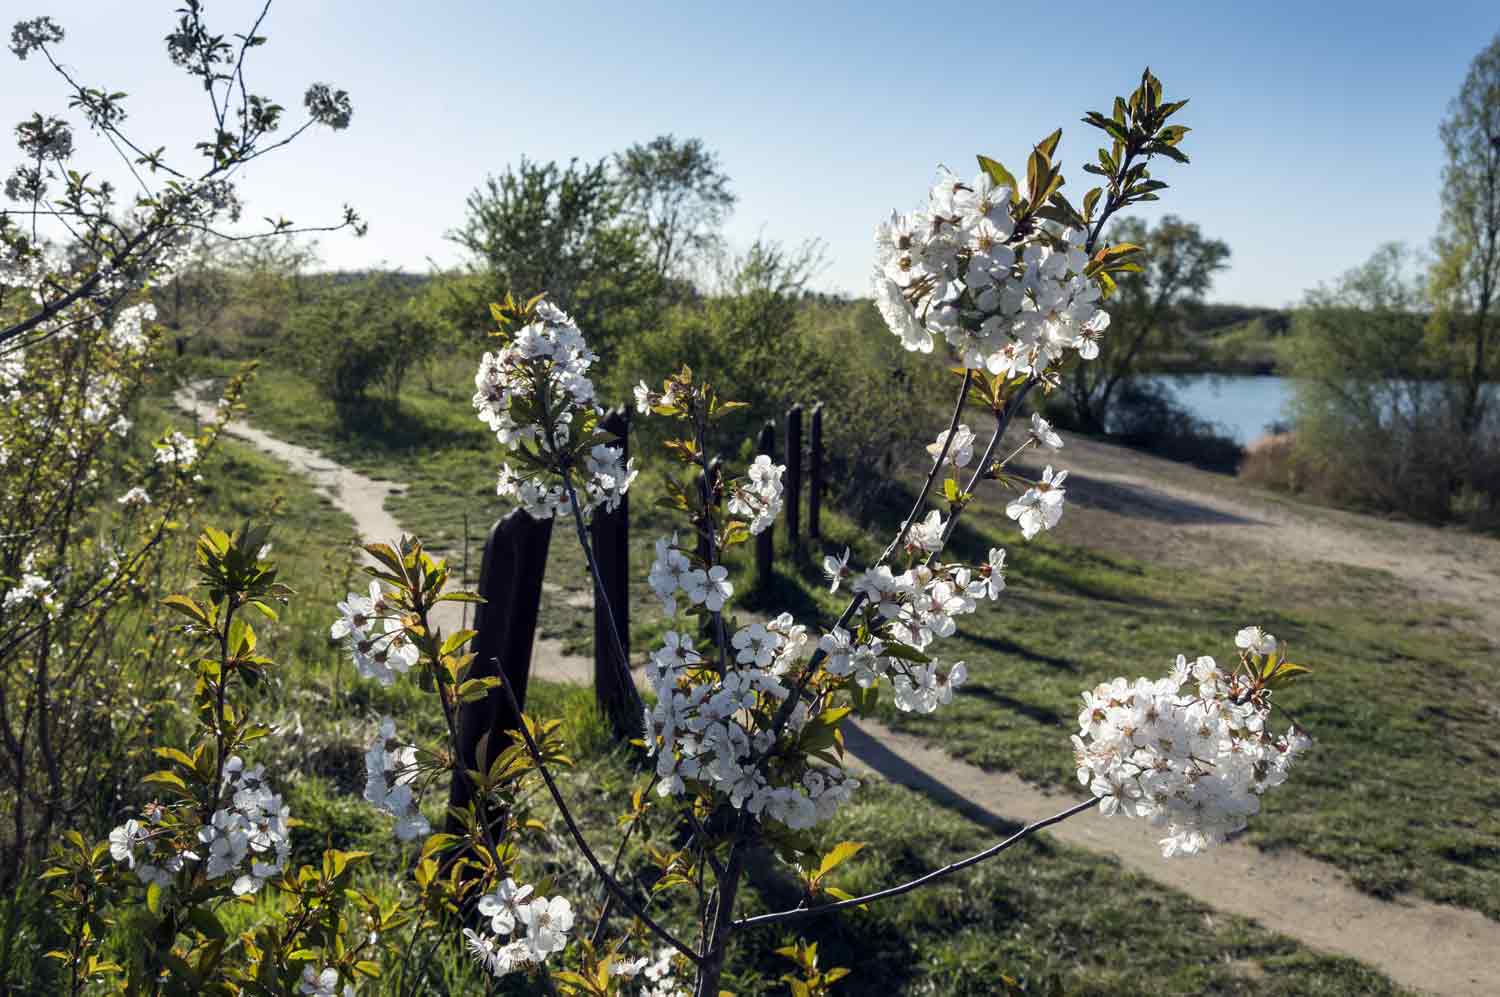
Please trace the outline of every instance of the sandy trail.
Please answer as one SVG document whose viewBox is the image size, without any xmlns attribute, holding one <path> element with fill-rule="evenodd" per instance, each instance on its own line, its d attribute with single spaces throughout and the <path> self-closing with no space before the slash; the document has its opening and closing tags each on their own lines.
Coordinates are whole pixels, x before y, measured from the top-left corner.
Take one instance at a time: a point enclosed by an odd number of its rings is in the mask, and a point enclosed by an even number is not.
<svg viewBox="0 0 1500 997">
<path fill-rule="evenodd" d="M 1069 534 L 1069 540 L 1087 543 L 1092 534 L 1101 546 L 1138 553 L 1150 559 L 1169 558 L 1197 564 L 1215 564 L 1242 553 L 1269 560 L 1331 563 L 1387 571 L 1410 587 L 1414 601 L 1437 601 L 1465 607 L 1474 614 L 1474 629 L 1494 643 L 1500 643 L 1500 540 L 1456 528 L 1445 529 L 1310 505 L 1242 485 L 1236 479 L 1178 464 L 1125 448 L 1069 436 L 1059 464 L 1070 468 L 1069 496 L 1097 521 Z"/>
<path fill-rule="evenodd" d="M 1411 989 L 1459 997 L 1492 997 L 1500 992 L 1500 924 L 1476 912 L 1413 898 L 1384 901 L 1359 892 L 1336 867 L 1290 852 L 1272 854 L 1234 842 L 1193 859 L 1162 860 L 1153 830 L 1137 822 L 1087 813 L 1044 832 L 1064 843 L 1116 858 L 1125 867 L 1180 891 L 1217 910 L 1253 918 L 1314 948 L 1359 959 Z M 1399 574 L 1422 596 L 1472 606 L 1488 636 L 1500 635 L 1500 543 L 1467 535 L 1280 503 L 1265 495 L 1241 493 L 1227 480 L 1114 447 L 1069 439 L 1069 464 L 1084 470 L 1070 481 L 1070 489 L 1106 524 L 1118 514 L 1122 532 L 1145 507 L 1167 530 L 1152 537 L 1155 553 L 1176 542 L 1201 555 L 1206 546 L 1247 544 L 1276 556 L 1382 568 Z M 1008 773 L 990 772 L 952 758 L 924 740 L 865 720 L 847 730 L 847 746 L 861 768 L 923 792 L 934 800 L 998 829 L 1020 825 L 1061 811 L 1077 798 L 1044 791 Z M 227 431 L 311 478 L 317 490 L 354 519 L 361 537 L 398 537 L 402 530 L 383 505 L 402 486 L 371 480 L 305 447 L 282 441 L 237 419 Z M 560 641 L 538 636 L 533 657 L 534 674 L 553 681 L 592 682 L 592 661 L 562 653 Z M 211 419 L 214 405 L 196 397 L 208 382 L 198 382 L 173 396 L 180 408 Z M 446 603 L 438 622 L 447 630 L 459 627 L 461 606 Z M 553 598 L 580 598 L 548 585 Z"/>
<path fill-rule="evenodd" d="M 398 483 L 373 480 L 333 461 L 315 450 L 277 438 L 241 420 L 232 420 L 225 432 L 282 461 L 311 480 L 316 491 L 353 519 L 359 536 L 367 542 L 380 541 L 392 543 L 404 533 L 398 521 L 384 508 L 387 498 L 404 490 Z M 561 641 L 538 635 L 533 647 L 533 668 L 549 679 L 582 683 L 593 682 L 593 660 L 563 653 Z M 203 380 L 179 389 L 172 397 L 176 406 L 206 422 L 216 417 L 215 400 L 203 400 L 214 382 Z M 448 634 L 473 624 L 472 609 L 466 615 L 464 603 L 442 603 L 433 608 L 433 620 Z M 548 583 L 548 592 L 563 598 L 573 597 Z"/>
</svg>

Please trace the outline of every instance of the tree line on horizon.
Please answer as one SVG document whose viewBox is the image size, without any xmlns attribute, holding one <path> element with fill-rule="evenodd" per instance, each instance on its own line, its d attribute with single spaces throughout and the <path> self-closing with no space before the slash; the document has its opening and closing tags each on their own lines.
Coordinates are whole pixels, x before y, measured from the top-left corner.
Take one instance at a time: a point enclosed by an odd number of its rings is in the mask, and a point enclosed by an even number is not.
<svg viewBox="0 0 1500 997">
<path fill-rule="evenodd" d="M 317 272 L 316 246 L 288 239 L 228 253 L 205 251 L 157 296 L 164 318 L 192 351 L 236 354 L 247 348 L 293 357 L 349 421 L 397 400 L 409 376 L 461 344 L 481 345 L 490 302 L 545 291 L 590 331 L 610 373 L 602 386 L 619 400 L 664 357 L 680 356 L 707 374 L 754 387 L 741 427 L 745 435 L 816 385 L 846 409 L 854 486 L 861 466 L 877 466 L 901 443 L 874 401 L 920 374 L 877 335 L 879 320 L 871 300 L 812 290 L 824 258 L 817 242 L 788 247 L 765 239 L 733 253 L 721 231 L 736 202 L 729 174 L 701 139 L 662 135 L 599 161 L 538 162 L 525 158 L 484 179 L 468 196 L 463 220 L 446 234 L 468 257 L 462 266 L 422 275 L 397 271 Z M 1437 520 L 1487 520 L 1500 493 L 1494 412 L 1484 385 L 1496 376 L 1492 339 L 1500 264 L 1500 51 L 1499 38 L 1478 55 L 1439 129 L 1447 160 L 1437 235 L 1425 260 L 1406 247 L 1381 246 L 1370 260 L 1286 309 L 1207 301 L 1215 276 L 1229 266 L 1230 246 L 1175 215 L 1118 225 L 1110 237 L 1142 246 L 1140 273 L 1121 274 L 1099 360 L 1083 366 L 1049 400 L 1048 415 L 1071 430 L 1105 435 L 1223 471 L 1238 467 L 1241 449 L 1209 421 L 1180 408 L 1168 383 L 1141 373 L 1279 373 L 1297 381 L 1293 438 L 1249 469 L 1260 480 L 1346 505 Z"/>
</svg>

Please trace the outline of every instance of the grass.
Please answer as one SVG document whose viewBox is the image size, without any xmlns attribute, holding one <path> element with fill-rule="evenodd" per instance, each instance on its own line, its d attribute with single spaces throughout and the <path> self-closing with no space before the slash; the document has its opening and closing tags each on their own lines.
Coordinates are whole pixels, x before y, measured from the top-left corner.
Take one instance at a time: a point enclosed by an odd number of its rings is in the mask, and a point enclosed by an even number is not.
<svg viewBox="0 0 1500 997">
<path fill-rule="evenodd" d="M 1408 892 L 1500 915 L 1500 756 L 1492 737 L 1499 670 L 1489 643 L 1471 633 L 1463 607 L 1413 603 L 1399 577 L 1336 565 L 1237 563 L 1182 568 L 1065 543 L 1075 521 L 1027 546 L 982 513 L 958 532 L 957 550 L 972 557 L 996 543 L 1011 549 L 1010 588 L 1000 603 L 964 620 L 960 635 L 942 648 L 945 658 L 966 660 L 971 678 L 953 708 L 928 719 L 908 716 L 882 704 L 882 719 L 937 741 L 959 758 L 1045 784 L 1072 785 L 1070 734 L 1079 691 L 1113 675 L 1161 674 L 1178 653 L 1229 656 L 1233 631 L 1248 622 L 1259 622 L 1287 641 L 1316 674 L 1281 698 L 1316 737 L 1317 748 L 1290 782 L 1272 794 L 1246 837 L 1263 848 L 1291 848 L 1341 867 L 1361 889 L 1384 898 Z M 413 384 L 396 409 L 340 432 L 332 408 L 292 371 L 266 370 L 250 395 L 256 423 L 377 475 L 408 485 L 391 509 L 404 525 L 462 557 L 462 517 L 469 516 L 473 573 L 486 524 L 503 512 L 492 492 L 498 452 L 471 412 L 457 361 L 435 379 L 437 391 Z M 754 592 L 742 557 L 736 564 L 736 584 L 749 605 L 792 607 L 802 619 L 832 620 L 843 601 L 827 596 L 811 550 L 800 559 L 784 555 L 770 591 Z M 671 527 L 650 504 L 653 480 L 646 476 L 633 496 L 633 645 L 639 653 L 663 627 L 643 578 L 653 538 Z M 854 547 L 856 563 L 869 561 L 894 528 L 894 515 L 876 524 L 856 524 L 825 507 L 825 548 Z M 588 616 L 558 597 L 544 600 L 542 631 L 585 653 L 592 638 Z M 548 581 L 572 592 L 587 590 L 582 561 L 568 535 L 555 535 Z"/>
<path fill-rule="evenodd" d="M 963 620 L 958 637 L 942 647 L 947 660 L 966 660 L 971 679 L 953 707 L 933 717 L 912 717 L 883 704 L 883 719 L 933 739 L 964 760 L 1051 785 L 1073 784 L 1068 744 L 1080 691 L 1114 675 L 1162 674 L 1178 654 L 1231 656 L 1233 631 L 1253 620 L 1279 635 L 1316 674 L 1281 699 L 1314 734 L 1318 747 L 1289 783 L 1271 794 L 1247 838 L 1265 848 L 1291 847 L 1343 868 L 1360 888 L 1383 898 L 1409 892 L 1500 916 L 1500 754 L 1491 733 L 1499 705 L 1500 669 L 1489 643 L 1465 628 L 1463 607 L 1413 603 L 1400 579 L 1385 572 L 1305 563 L 1206 564 L 1190 570 L 1067 544 L 1075 520 L 1030 544 L 1020 544 L 1004 518 L 981 505 L 956 534 L 954 551 L 976 559 L 993 544 L 1010 548 L 1009 589 L 1000 603 Z M 392 506 L 396 517 L 425 537 L 451 544 L 464 514 L 480 524 L 501 513 L 490 484 L 498 454 L 470 409 L 456 368 L 436 376 L 437 392 L 411 386 L 389 433 L 373 420 L 342 436 L 333 429 L 333 409 L 292 372 L 267 370 L 251 393 L 257 422 L 410 486 Z M 797 558 L 783 549 L 772 590 L 755 593 L 744 556 L 733 559 L 737 589 L 751 606 L 789 608 L 802 619 L 833 620 L 844 602 L 828 596 L 812 550 Z M 664 627 L 644 579 L 653 538 L 673 527 L 652 504 L 653 479 L 647 474 L 633 493 L 632 645 L 639 653 Z M 825 507 L 825 549 L 855 548 L 855 563 L 869 563 L 900 517 L 894 510 L 881 523 L 856 524 Z M 542 630 L 585 654 L 593 636 L 587 615 L 554 598 L 544 600 Z M 582 559 L 568 531 L 554 536 L 547 578 L 565 590 L 588 591 Z"/>
<path fill-rule="evenodd" d="M 1174 993 L 1242 995 L 1399 993 L 1385 978 L 1352 960 L 1324 956 L 1243 919 L 1215 914 L 1201 904 L 1123 870 L 1115 863 L 1042 839 L 938 886 L 861 912 L 804 923 L 803 936 L 819 942 L 824 966 L 847 964 L 855 970 L 838 991 L 850 994 L 994 994 L 1000 973 L 1071 994 Z M 395 715 L 402 732 L 423 739 L 440 735 L 441 721 L 428 696 L 409 681 L 387 688 L 354 680 L 324 636 L 332 598 L 350 585 L 349 522 L 300 479 L 230 440 L 218 458 L 200 514 L 207 522 L 230 523 L 275 512 L 275 557 L 297 594 L 279 626 L 264 629 L 260 645 L 282 663 L 277 680 L 260 687 L 255 710 L 286 722 L 291 731 L 260 742 L 259 753 L 301 825 L 293 833 L 294 862 L 313 861 L 325 846 L 374 852 L 361 884 L 383 896 L 394 896 L 404 879 L 404 859 L 394 846 L 388 821 L 362 802 L 364 744 L 380 715 Z M 876 782 L 827 829 L 828 843 L 849 838 L 869 843 L 859 859 L 846 865 L 837 885 L 859 893 L 910 877 L 992 842 L 1004 829 L 983 826 L 898 787 Z M 578 766 L 563 773 L 564 790 L 591 840 L 607 843 L 639 773 L 630 754 L 612 746 L 589 690 L 537 681 L 531 684 L 529 708 L 538 715 L 561 717 Z M 794 938 L 790 932 L 769 929 L 744 936 L 725 985 L 743 996 L 781 991 L 775 979 L 789 967 L 773 950 Z M 423 965 L 423 993 L 469 993 L 480 986 L 476 972 L 456 946 L 440 945 Z M 534 879 L 585 904 L 595 887 L 568 848 L 535 857 Z M 779 881 L 759 874 L 745 897 L 745 914 L 786 904 Z M 778 583 L 814 599 L 795 576 L 782 575 Z M 561 841 L 559 819 L 548 808 L 540 813 Z M 441 800 L 428 799 L 429 817 L 438 818 Z M 259 908 L 239 911 L 247 924 Z M 1094 585 L 1108 584 L 1102 569 Z"/>
</svg>

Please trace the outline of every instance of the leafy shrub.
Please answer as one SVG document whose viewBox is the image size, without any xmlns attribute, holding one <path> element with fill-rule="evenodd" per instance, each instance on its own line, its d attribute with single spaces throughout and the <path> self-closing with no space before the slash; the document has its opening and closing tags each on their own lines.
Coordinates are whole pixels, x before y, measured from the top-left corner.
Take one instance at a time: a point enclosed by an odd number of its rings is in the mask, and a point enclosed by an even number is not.
<svg viewBox="0 0 1500 997">
<path fill-rule="evenodd" d="M 370 390 L 381 388 L 387 403 L 395 404 L 406 375 L 445 339 L 447 326 L 441 313 L 411 290 L 411 281 L 396 273 L 379 273 L 330 284 L 308 304 L 293 314 L 283 349 L 288 361 L 306 370 L 321 392 L 333 403 L 342 422 L 348 423 L 367 413 Z"/>
<path fill-rule="evenodd" d="M 1153 381 L 1130 381 L 1122 389 L 1110 418 L 1111 435 L 1126 444 L 1142 448 L 1164 457 L 1219 472 L 1235 473 L 1244 451 L 1233 438 L 1226 435 L 1213 423 L 1193 415 L 1174 401 L 1163 386 Z"/>
</svg>

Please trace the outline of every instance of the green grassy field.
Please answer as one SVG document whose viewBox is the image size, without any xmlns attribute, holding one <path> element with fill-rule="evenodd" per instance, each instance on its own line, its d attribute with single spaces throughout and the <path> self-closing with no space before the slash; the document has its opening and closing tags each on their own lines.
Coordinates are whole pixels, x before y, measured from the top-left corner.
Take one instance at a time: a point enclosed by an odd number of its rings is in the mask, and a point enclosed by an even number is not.
<svg viewBox="0 0 1500 997">
<path fill-rule="evenodd" d="M 1214 913 L 1197 902 L 1121 869 L 1117 863 L 1041 840 L 939 886 L 862 912 L 805 923 L 805 936 L 819 941 L 825 963 L 855 966 L 843 993 L 992 994 L 1001 973 L 1027 980 L 1033 989 L 1055 977 L 1066 993 L 1338 994 L 1399 992 L 1380 975 L 1350 960 L 1324 956 L 1243 919 Z M 380 714 L 396 715 L 403 730 L 436 735 L 437 714 L 411 683 L 387 689 L 354 680 L 323 637 L 333 602 L 349 579 L 349 523 L 301 483 L 236 444 L 227 444 L 224 459 L 228 475 L 206 512 L 242 518 L 273 493 L 280 496 L 276 547 L 286 552 L 285 577 L 302 594 L 284 626 L 265 641 L 287 666 L 265 692 L 264 709 L 300 720 L 300 735 L 266 744 L 268 767 L 280 772 L 292 812 L 305 822 L 294 842 L 304 860 L 325 846 L 374 849 L 379 857 L 368 880 L 382 891 L 398 889 L 401 866 L 387 824 L 361 801 L 363 745 Z M 497 512 L 487 485 L 495 462 L 484 433 L 467 427 L 466 400 L 435 398 L 411 405 L 400 417 L 419 425 L 405 448 L 351 435 L 330 445 L 314 401 L 290 375 L 271 371 L 252 393 L 258 423 L 411 485 L 396 514 L 423 531 L 466 511 L 479 523 Z M 857 892 L 896 882 L 990 843 L 998 833 L 895 785 L 869 785 L 827 831 L 828 842 L 851 838 L 869 843 L 860 860 L 850 864 L 840 885 Z M 588 690 L 534 682 L 530 710 L 563 717 L 580 766 L 566 775 L 566 789 L 592 838 L 606 842 L 636 774 L 631 758 L 609 747 Z M 1037 558 L 1021 570 L 1038 584 L 1075 587 L 1070 599 L 1136 598 L 1150 586 L 1143 574 L 1109 563 L 1074 564 Z M 771 982 L 789 967 L 772 951 L 793 937 L 773 930 L 746 936 L 727 985 L 740 994 L 778 992 Z M 1014 729 L 1014 757 L 1002 753 L 983 759 L 1049 778 L 1067 758 L 1066 736 L 1039 727 Z M 439 947 L 429 962 L 433 992 L 459 992 L 475 980 L 459 952 Z M 774 592 L 753 593 L 751 602 L 780 596 L 828 610 L 832 604 L 816 586 L 793 573 L 779 573 Z M 581 899 L 594 888 L 576 863 L 559 854 L 541 872 Z M 547 630 L 586 642 L 585 613 L 552 600 Z M 560 541 L 552 565 L 560 585 L 581 586 L 581 568 Z M 985 669 L 1026 664 L 1018 649 L 995 648 Z M 656 626 L 644 595 L 638 599 L 637 648 Z M 774 879 L 747 896 L 747 913 L 773 905 Z M 836 539 L 857 529 L 834 516 L 830 531 Z M 420 441 L 436 437 L 451 441 L 433 456 Z M 648 546 L 654 533 L 639 522 L 637 545 Z M 986 699 L 977 694 L 962 701 L 965 714 Z M 1014 604 L 977 622 L 1017 612 Z M 1066 684 L 1081 685 L 1082 665 Z M 1017 699 L 1041 693 L 1017 688 Z"/>
<path fill-rule="evenodd" d="M 1208 563 L 1190 570 L 1068 544 L 1070 521 L 1030 545 L 1021 543 L 994 506 L 979 507 L 956 536 L 957 552 L 976 557 L 994 543 L 1011 550 L 1010 588 L 1000 603 L 966 619 L 943 655 L 968 662 L 971 678 L 954 707 L 933 717 L 910 717 L 884 705 L 885 720 L 934 739 L 959 758 L 1052 785 L 1072 782 L 1068 744 L 1080 691 L 1114 675 L 1161 674 L 1178 653 L 1230 656 L 1233 631 L 1252 620 L 1279 634 L 1317 674 L 1282 698 L 1316 737 L 1317 748 L 1292 781 L 1270 796 L 1248 839 L 1266 848 L 1292 847 L 1341 867 L 1361 888 L 1384 897 L 1408 891 L 1500 915 L 1500 752 L 1494 745 L 1492 692 L 1500 673 L 1489 644 L 1464 627 L 1462 607 L 1412 603 L 1399 577 L 1337 565 Z M 340 436 L 331 409 L 306 382 L 286 371 L 266 370 L 250 395 L 255 420 L 271 430 L 319 446 L 371 473 L 409 484 L 392 509 L 403 523 L 459 555 L 462 516 L 469 515 L 474 566 L 488 521 L 503 512 L 491 490 L 499 453 L 470 411 L 464 365 L 456 359 L 428 391 L 413 384 L 387 427 L 370 422 Z M 754 593 L 743 557 L 735 561 L 737 584 L 752 606 L 788 608 L 830 622 L 843 602 L 826 594 L 812 551 L 799 560 L 783 556 L 773 592 Z M 645 476 L 633 504 L 636 580 L 632 631 L 638 651 L 661 627 L 643 578 L 652 539 L 670 526 L 651 505 L 652 479 Z M 894 529 L 895 515 L 876 525 L 851 523 L 832 510 L 825 514 L 825 549 L 854 548 L 856 563 L 869 561 Z M 542 626 L 577 651 L 585 651 L 592 634 L 585 616 L 549 599 Z M 570 590 L 588 585 L 576 547 L 560 532 L 554 540 L 548 579 Z M 1465 778 L 1440 777 L 1462 765 Z"/>
</svg>

